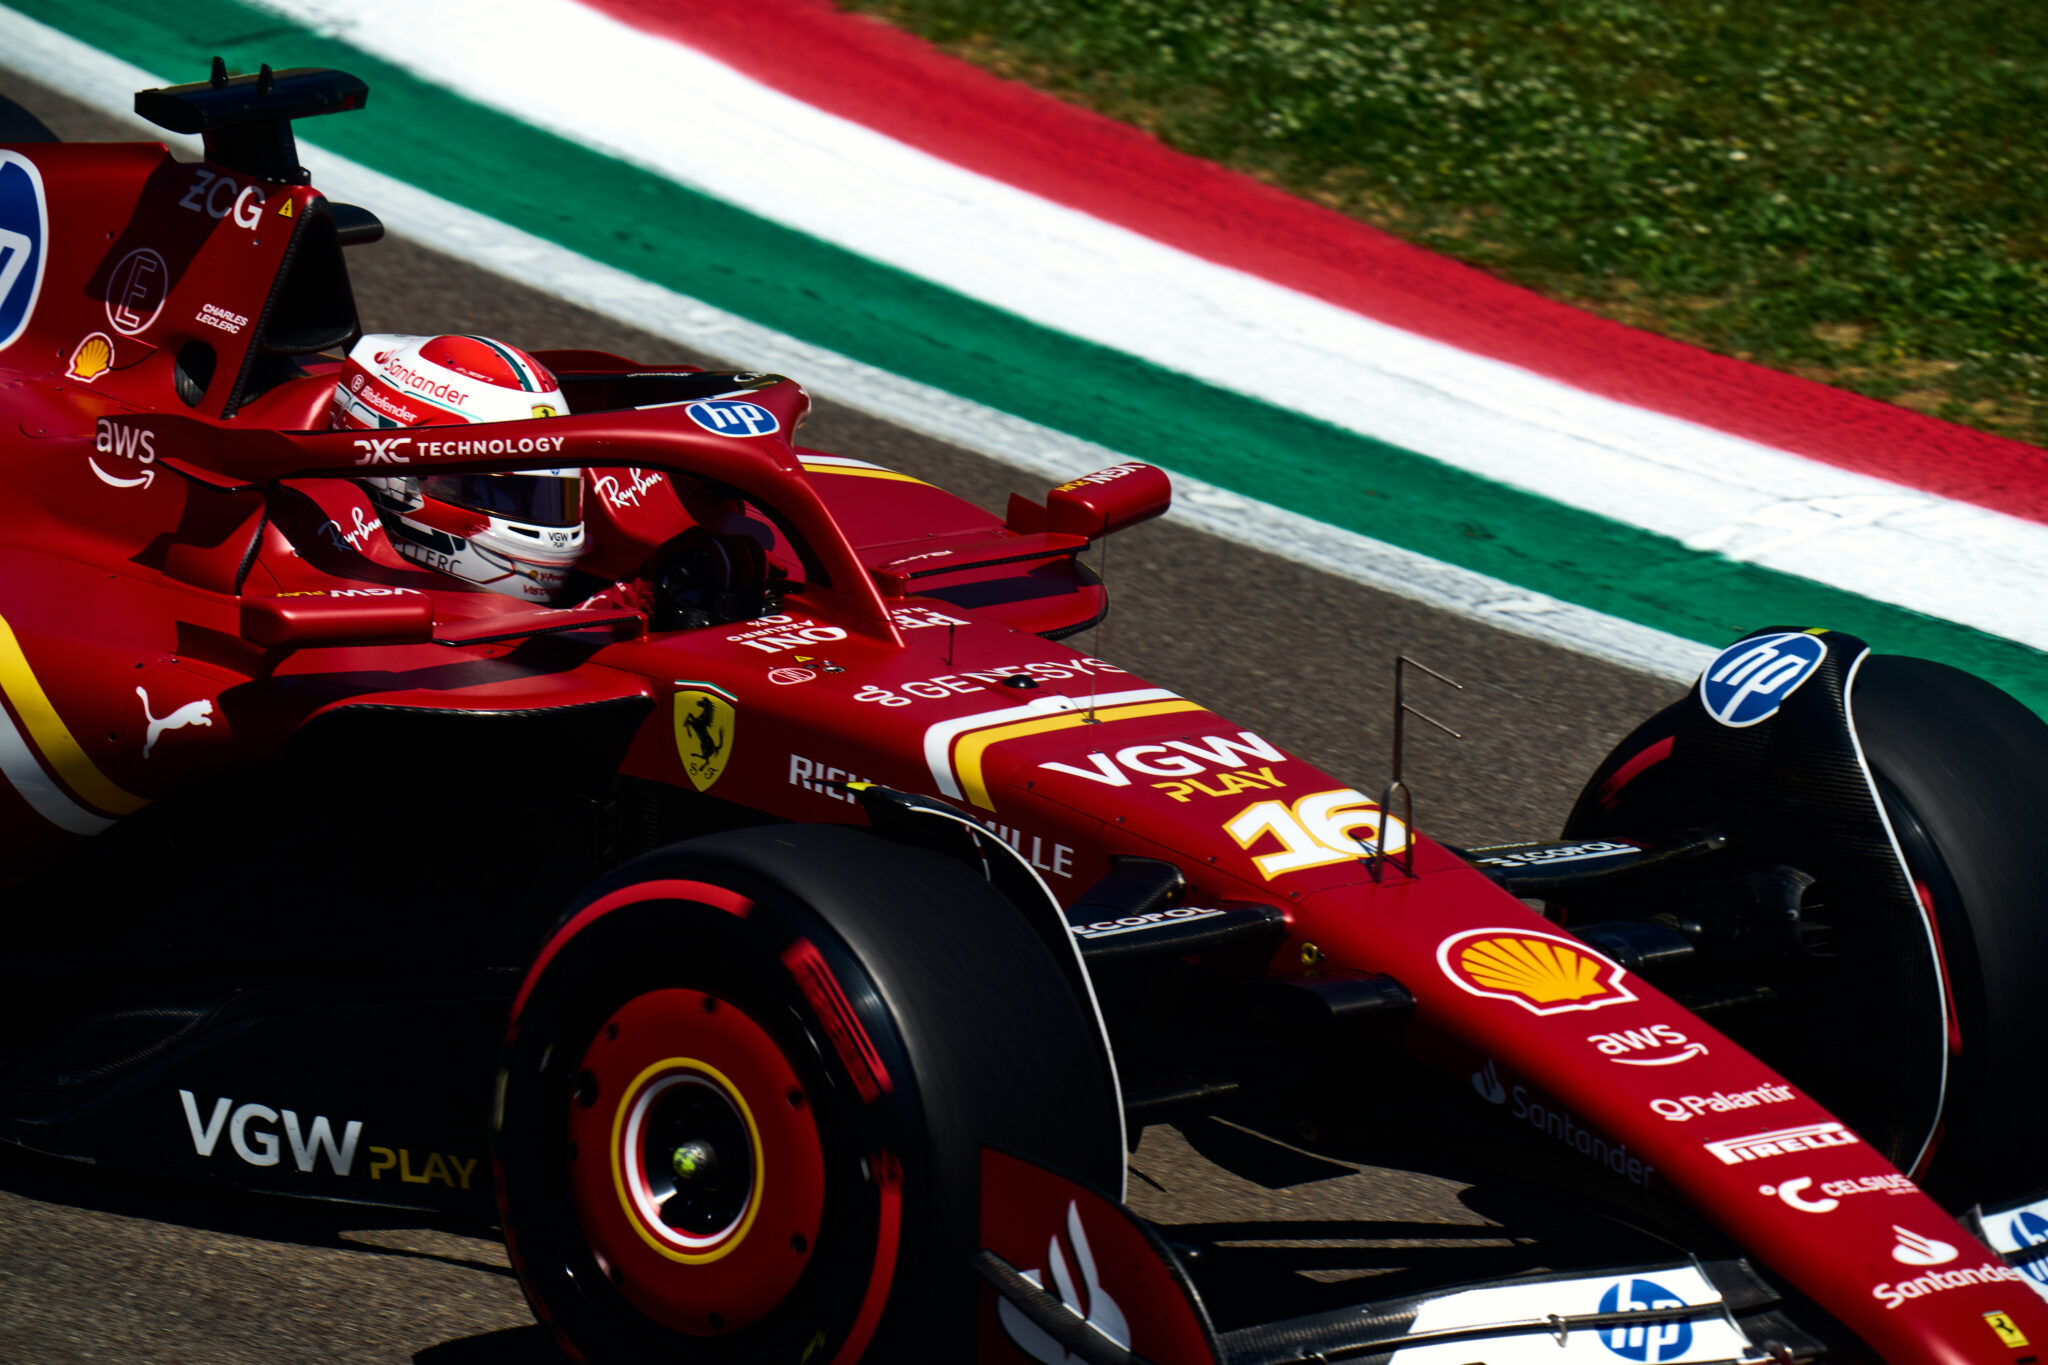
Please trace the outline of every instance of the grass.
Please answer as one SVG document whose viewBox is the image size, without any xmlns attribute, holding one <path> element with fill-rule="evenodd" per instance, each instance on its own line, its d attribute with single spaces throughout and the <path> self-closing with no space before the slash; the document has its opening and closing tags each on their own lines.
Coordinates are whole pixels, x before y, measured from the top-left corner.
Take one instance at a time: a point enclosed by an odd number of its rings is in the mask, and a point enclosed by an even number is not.
<svg viewBox="0 0 2048 1365">
<path fill-rule="evenodd" d="M 2048 445 L 2048 11 L 2026 0 L 1115 0 L 839 0 L 905 27 L 978 64 L 1154 132 L 1170 145 L 1232 166 L 1429 247 L 1600 314 L 1986 430 Z"/>
</svg>

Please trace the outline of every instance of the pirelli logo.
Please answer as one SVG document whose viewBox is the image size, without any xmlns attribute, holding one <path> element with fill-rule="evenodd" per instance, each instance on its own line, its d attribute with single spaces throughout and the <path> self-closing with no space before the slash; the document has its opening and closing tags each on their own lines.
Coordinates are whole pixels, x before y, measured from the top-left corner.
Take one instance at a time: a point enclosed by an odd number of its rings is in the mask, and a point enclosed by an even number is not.
<svg viewBox="0 0 2048 1365">
<path fill-rule="evenodd" d="M 1706 1142 L 1703 1146 L 1725 1164 L 1737 1165 L 1766 1157 L 1856 1144 L 1859 1139 L 1841 1124 L 1830 1122 L 1791 1128 L 1737 1138 Z"/>
</svg>

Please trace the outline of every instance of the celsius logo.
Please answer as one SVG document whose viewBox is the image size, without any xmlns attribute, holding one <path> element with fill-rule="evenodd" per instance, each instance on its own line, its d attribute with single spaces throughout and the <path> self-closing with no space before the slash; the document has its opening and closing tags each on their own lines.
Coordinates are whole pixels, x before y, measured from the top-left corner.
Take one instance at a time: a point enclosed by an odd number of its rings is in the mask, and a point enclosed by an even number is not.
<svg viewBox="0 0 2048 1365">
<path fill-rule="evenodd" d="M 1504 1104 L 1507 1098 L 1506 1092 L 1498 1076 L 1495 1062 L 1490 1057 L 1481 1069 L 1472 1075 L 1471 1080 L 1476 1091 L 1491 1104 L 1497 1105 Z"/>
<path fill-rule="evenodd" d="M 1647 1028 L 1588 1035 L 1587 1041 L 1594 1044 L 1601 1053 L 1617 1064 L 1636 1066 L 1665 1066 L 1681 1063 L 1708 1052 L 1707 1045 L 1690 1041 L 1685 1034 L 1668 1024 L 1656 1024 Z"/>
<path fill-rule="evenodd" d="M 1682 1358 L 1692 1347 L 1693 1328 L 1690 1322 L 1682 1319 L 1634 1325 L 1623 1325 L 1600 1329 L 1599 1337 L 1608 1350 L 1628 1360 L 1642 1362 L 1667 1362 Z M 1599 1300 L 1599 1312 L 1606 1314 L 1687 1307 L 1683 1299 L 1655 1282 L 1644 1278 L 1613 1284 Z"/>
<path fill-rule="evenodd" d="M 1954 1246 L 1894 1225 L 1897 1242 L 1892 1252 L 1893 1260 L 1903 1264 L 1924 1267 L 1942 1265 L 1956 1259 L 1959 1253 Z"/>
<path fill-rule="evenodd" d="M 1124 1313 L 1099 1283 L 1097 1267 L 1074 1201 L 1070 1200 L 1065 1227 L 1075 1258 L 1071 1268 L 1056 1233 L 1048 1242 L 1046 1261 L 1054 1286 L 1046 1286 L 1046 1271 L 1026 1270 L 1021 1276 L 1035 1287 L 1056 1295 L 1075 1321 L 1116 1348 L 1117 1359 L 1128 1354 L 1131 1333 Z M 1061 1365 L 1098 1357 L 1073 1354 L 1004 1298 L 999 1300 L 999 1318 L 1006 1333 L 1025 1354 L 1045 1365 Z"/>
<path fill-rule="evenodd" d="M 1805 1212 L 1823 1213 L 1832 1211 L 1839 1206 L 1839 1200 L 1829 1197 L 1814 1199 L 1807 1198 L 1805 1192 L 1814 1184 L 1810 1177 L 1799 1177 L 1774 1186 L 1766 1184 L 1759 1187 L 1759 1192 L 1766 1196 L 1776 1196 L 1790 1207 Z"/>
<path fill-rule="evenodd" d="M 1826 645 L 1816 636 L 1800 632 L 1783 632 L 1742 640 L 1722 651 L 1700 676 L 1699 693 L 1704 708 L 1722 725 L 1737 729 L 1752 726 L 1774 715 L 1795 690 L 1816 671 L 1826 654 Z"/>
<path fill-rule="evenodd" d="M 1878 1192 L 1895 1195 L 1913 1193 L 1918 1188 L 1903 1174 L 1892 1173 L 1884 1175 L 1859 1177 L 1826 1182 L 1819 1187 L 1819 1197 L 1810 1197 L 1808 1192 L 1815 1185 L 1812 1178 L 1802 1176 L 1776 1184 L 1759 1185 L 1759 1193 L 1767 1197 L 1777 1197 L 1790 1207 L 1803 1212 L 1826 1213 L 1838 1208 L 1841 1198 L 1865 1193 Z"/>
</svg>

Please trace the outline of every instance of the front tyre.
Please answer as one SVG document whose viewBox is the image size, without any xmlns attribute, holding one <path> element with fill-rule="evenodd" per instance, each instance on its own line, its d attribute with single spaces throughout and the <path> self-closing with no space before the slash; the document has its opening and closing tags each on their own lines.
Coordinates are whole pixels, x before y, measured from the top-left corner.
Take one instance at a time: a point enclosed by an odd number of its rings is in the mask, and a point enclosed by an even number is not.
<svg viewBox="0 0 2048 1365">
<path fill-rule="evenodd" d="M 1123 1167 L 1116 1096 L 1094 1016 L 1018 909 L 960 864 L 841 827 L 786 826 L 737 832 L 666 848 L 619 869 L 570 910 L 535 960 L 512 1012 L 496 1125 L 498 1189 L 507 1242 L 533 1309 L 575 1353 L 592 1362 L 888 1359 L 914 1347 L 944 1359 L 971 1357 L 976 1296 L 967 1260 L 977 1245 L 979 1149 L 992 1144 L 1115 1190 Z"/>
</svg>

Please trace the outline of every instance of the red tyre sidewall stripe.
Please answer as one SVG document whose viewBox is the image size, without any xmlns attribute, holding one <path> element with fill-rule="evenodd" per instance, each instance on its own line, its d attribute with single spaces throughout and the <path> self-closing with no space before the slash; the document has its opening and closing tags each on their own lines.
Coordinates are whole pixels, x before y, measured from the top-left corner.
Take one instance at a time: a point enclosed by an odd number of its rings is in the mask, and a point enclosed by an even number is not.
<svg viewBox="0 0 2048 1365">
<path fill-rule="evenodd" d="M 878 1186 L 879 1214 L 874 1263 L 867 1289 L 847 1339 L 832 1359 L 831 1365 L 852 1365 L 864 1352 L 877 1327 L 892 1286 L 899 1245 L 901 1224 L 901 1164 L 893 1154 L 881 1150 L 869 1159 Z"/>
<path fill-rule="evenodd" d="M 621 907 L 653 900 L 675 900 L 702 903 L 743 918 L 752 910 L 753 901 L 725 887 L 690 880 L 654 880 L 636 883 L 607 894 L 580 911 L 551 937 L 532 963 L 513 1004 L 508 1027 L 508 1043 L 517 1037 L 519 1019 L 533 988 L 556 955 L 567 943 L 601 917 Z"/>
<path fill-rule="evenodd" d="M 966 168 L 1184 251 L 1470 353 L 1506 362 L 1583 390 L 1745 438 L 1797 455 L 2032 520 L 2048 522 L 2048 488 L 2041 450 L 1631 328 L 1555 302 L 1201 159 L 1170 150 L 1150 135 L 975 68 L 881 22 L 839 11 L 825 0 L 756 0 L 745 6 L 708 6 L 676 0 L 581 0 L 615 20 L 703 53 L 787 95 Z"/>
<path fill-rule="evenodd" d="M 809 939 L 799 939 L 781 954 L 781 960 L 802 991 L 826 1031 L 864 1103 L 873 1103 L 880 1095 L 893 1092 L 893 1084 L 881 1057 L 819 950 Z"/>
<path fill-rule="evenodd" d="M 1598 797 L 1598 802 L 1603 810 L 1612 810 L 1626 786 L 1646 770 L 1670 757 L 1676 737 L 1665 737 L 1632 757 L 1604 782 Z"/>
</svg>

